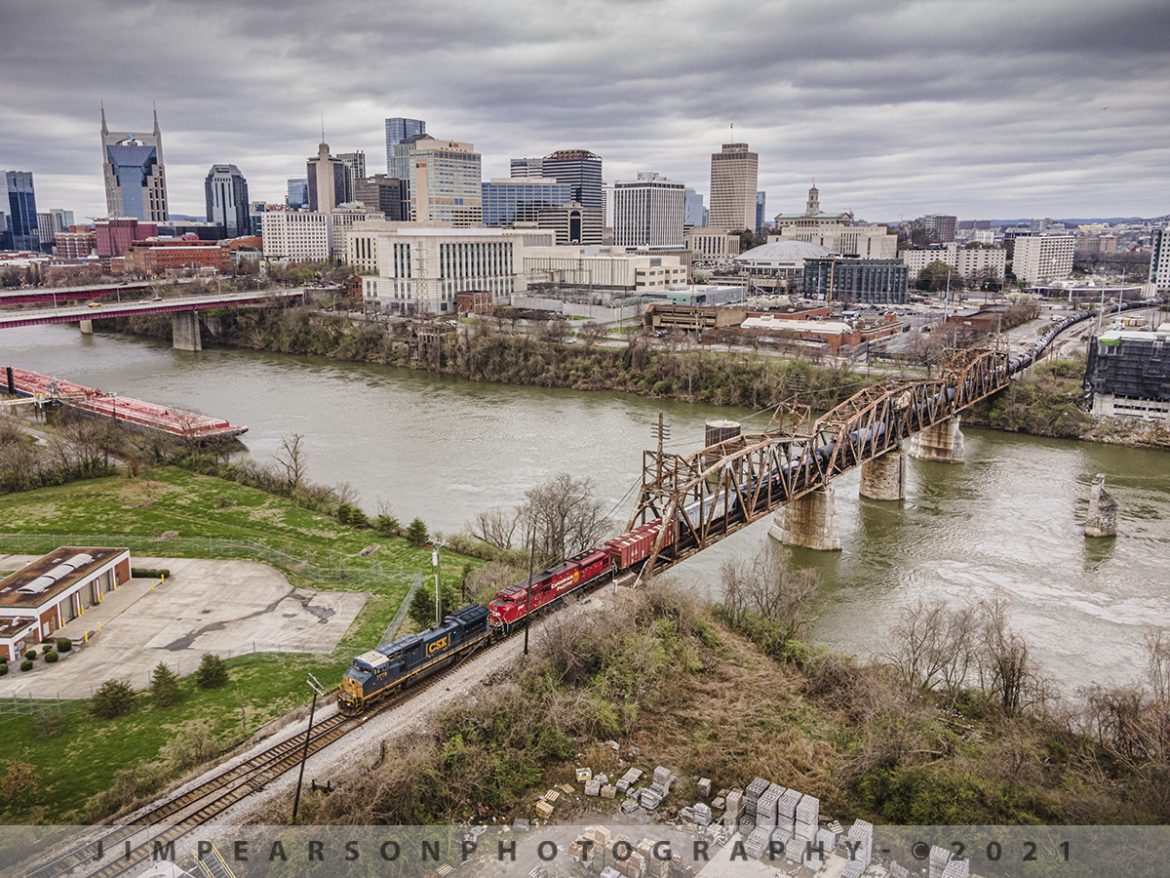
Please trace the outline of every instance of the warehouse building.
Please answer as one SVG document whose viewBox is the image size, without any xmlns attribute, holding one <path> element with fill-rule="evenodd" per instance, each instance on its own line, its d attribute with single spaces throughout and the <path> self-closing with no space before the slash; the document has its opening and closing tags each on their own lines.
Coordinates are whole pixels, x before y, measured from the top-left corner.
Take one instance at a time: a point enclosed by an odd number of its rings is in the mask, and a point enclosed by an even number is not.
<svg viewBox="0 0 1170 878">
<path fill-rule="evenodd" d="M 48 639 L 53 632 L 84 613 L 85 609 L 101 603 L 105 594 L 116 589 L 130 578 L 130 552 L 124 548 L 88 548 L 62 547 L 32 562 L 0 581 L 0 655 L 12 661 L 34 643 Z"/>
<path fill-rule="evenodd" d="M 1104 332 L 1090 344 L 1086 379 L 1092 391 L 1092 414 L 1096 416 L 1137 418 L 1145 420 L 1159 420 L 1170 426 L 1170 324 L 1164 324 L 1155 331 L 1115 330 Z"/>
</svg>

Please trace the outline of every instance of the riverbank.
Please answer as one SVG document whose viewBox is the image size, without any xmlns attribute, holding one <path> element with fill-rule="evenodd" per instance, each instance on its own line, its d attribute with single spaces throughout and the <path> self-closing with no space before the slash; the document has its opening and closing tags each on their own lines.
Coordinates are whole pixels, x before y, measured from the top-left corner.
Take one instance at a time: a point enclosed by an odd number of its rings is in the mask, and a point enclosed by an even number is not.
<svg viewBox="0 0 1170 878">
<path fill-rule="evenodd" d="M 300 355 L 407 368 L 471 380 L 533 387 L 629 393 L 654 399 L 758 409 L 782 400 L 808 405 L 813 412 L 830 409 L 865 386 L 898 377 L 887 371 L 863 375 L 849 367 L 736 352 L 654 346 L 650 339 L 633 335 L 626 346 L 611 347 L 589 337 L 570 341 L 561 333 L 512 334 L 482 323 L 444 337 L 440 350 L 419 357 L 417 346 L 388 325 L 308 308 L 227 312 L 207 322 L 213 343 L 259 351 Z M 1084 362 L 1076 359 L 1045 360 L 1002 393 L 964 413 L 965 424 L 1038 436 L 1153 448 L 1170 448 L 1170 429 L 1126 419 L 1094 419 L 1081 408 Z M 169 338 L 169 321 L 145 317 L 110 322 L 120 331 L 152 338 Z"/>
</svg>

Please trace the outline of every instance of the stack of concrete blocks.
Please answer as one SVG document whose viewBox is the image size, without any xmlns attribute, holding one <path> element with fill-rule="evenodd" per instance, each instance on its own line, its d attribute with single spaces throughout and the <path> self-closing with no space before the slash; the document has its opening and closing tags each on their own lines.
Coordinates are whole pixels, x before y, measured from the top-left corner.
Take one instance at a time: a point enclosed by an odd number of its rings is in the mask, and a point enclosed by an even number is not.
<svg viewBox="0 0 1170 878">
<path fill-rule="evenodd" d="M 822 828 L 817 831 L 813 845 L 824 851 L 826 857 L 836 849 L 838 840 L 838 834 L 827 828 Z"/>
<path fill-rule="evenodd" d="M 712 820 L 712 814 L 711 809 L 706 803 L 695 803 L 693 810 L 695 817 L 695 822 L 700 826 L 704 827 L 709 826 Z"/>
<path fill-rule="evenodd" d="M 609 780 L 607 774 L 601 773 L 593 776 L 593 780 L 597 781 L 602 786 L 608 784 Z"/>
<path fill-rule="evenodd" d="M 744 847 L 745 851 L 750 858 L 757 859 L 761 857 L 768 851 L 771 837 L 771 830 L 763 828 L 756 828 L 747 837 L 744 842 Z"/>
<path fill-rule="evenodd" d="M 847 833 L 847 843 L 853 852 L 845 868 L 842 872 L 842 878 L 859 878 L 868 867 L 872 859 L 873 841 L 873 827 L 871 823 L 861 820 L 856 820 Z"/>
<path fill-rule="evenodd" d="M 698 793 L 702 798 L 706 798 L 710 797 L 712 784 L 711 780 L 708 778 L 700 778 L 697 785 Z"/>
<path fill-rule="evenodd" d="M 744 814 L 740 822 L 742 831 L 749 831 L 756 826 L 756 809 L 759 798 L 770 786 L 769 782 L 762 778 L 756 777 L 746 788 L 744 801 L 745 805 Z"/>
<path fill-rule="evenodd" d="M 646 874 L 647 862 L 645 857 L 637 851 L 631 854 L 626 862 L 626 868 L 625 873 L 628 878 L 642 878 Z"/>
<path fill-rule="evenodd" d="M 609 850 L 612 836 L 610 831 L 605 825 L 599 825 L 594 827 L 593 836 L 598 850 Z"/>
<path fill-rule="evenodd" d="M 643 773 L 641 769 L 635 768 L 629 768 L 615 786 L 616 793 L 620 795 L 625 795 L 629 790 L 641 777 Z"/>
<path fill-rule="evenodd" d="M 602 784 L 596 779 L 592 779 L 585 782 L 584 787 L 584 794 L 587 796 L 595 797 L 599 796 Z"/>
<path fill-rule="evenodd" d="M 744 792 L 737 788 L 728 793 L 725 800 L 726 808 L 723 818 L 724 825 L 732 831 L 736 830 L 744 816 L 746 805 Z"/>
<path fill-rule="evenodd" d="M 933 844 L 930 848 L 928 860 L 928 878 L 940 878 L 944 870 L 952 858 L 952 854 L 951 850 Z"/>
<path fill-rule="evenodd" d="M 792 836 L 795 836 L 796 816 L 797 808 L 802 798 L 802 794 L 793 789 L 785 789 L 777 802 L 777 826 Z"/>
<path fill-rule="evenodd" d="M 819 821 L 819 800 L 816 796 L 807 795 L 802 796 L 795 809 L 794 835 L 801 842 L 812 842 L 816 837 Z"/>
<path fill-rule="evenodd" d="M 592 777 L 592 769 L 587 767 L 576 769 L 576 778 L 577 782 L 582 783 L 589 781 Z"/>
<path fill-rule="evenodd" d="M 889 869 L 891 878 L 910 878 L 910 872 L 908 868 L 893 861 L 890 865 Z"/>
<path fill-rule="evenodd" d="M 669 770 L 662 766 L 659 766 L 654 769 L 651 789 L 664 799 L 669 793 L 671 787 L 676 778 Z"/>
<path fill-rule="evenodd" d="M 928 863 L 928 878 L 969 878 L 970 860 L 956 859 L 951 850 L 937 846 L 931 846 Z"/>
<path fill-rule="evenodd" d="M 652 788 L 641 789 L 638 801 L 642 808 L 653 811 L 661 804 L 662 796 Z"/>
</svg>

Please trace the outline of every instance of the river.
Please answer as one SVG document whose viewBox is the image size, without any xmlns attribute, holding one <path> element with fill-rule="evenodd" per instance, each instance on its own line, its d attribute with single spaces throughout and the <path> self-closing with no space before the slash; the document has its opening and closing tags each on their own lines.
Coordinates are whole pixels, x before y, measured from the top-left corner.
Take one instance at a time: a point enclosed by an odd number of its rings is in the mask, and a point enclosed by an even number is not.
<svg viewBox="0 0 1170 878">
<path fill-rule="evenodd" d="M 858 500 L 856 471 L 834 482 L 844 551 L 834 553 L 794 552 L 794 563 L 819 570 L 822 588 L 815 635 L 820 642 L 864 656 L 883 652 L 902 612 L 920 599 L 972 600 L 998 593 L 1009 599 L 1012 623 L 1025 637 L 1043 667 L 1067 692 L 1090 683 L 1127 680 L 1139 671 L 1143 633 L 1150 625 L 1170 625 L 1170 454 L 967 429 L 964 465 L 909 463 L 907 500 L 900 505 Z M 671 425 L 670 450 L 686 454 L 702 445 L 704 421 L 710 417 L 744 417 L 751 413 L 623 396 L 476 383 L 386 367 L 219 348 L 192 353 L 174 351 L 165 343 L 98 333 L 90 338 L 60 326 L 7 330 L 0 336 L 0 365 L 15 365 L 155 402 L 194 409 L 250 427 L 243 441 L 256 458 L 272 459 L 285 435 L 301 433 L 313 481 L 351 484 L 369 513 L 385 501 L 403 521 L 418 515 L 432 528 L 449 533 L 462 529 L 479 510 L 519 503 L 525 490 L 562 471 L 589 476 L 616 521 L 630 514 L 644 448 L 654 447 L 650 429 L 661 409 Z M 718 569 L 725 559 L 753 554 L 764 542 L 769 524 L 761 521 L 687 562 L 670 575 L 706 596 L 718 596 Z M 1118 539 L 1088 542 L 1079 533 L 1090 482 L 1101 471 L 1120 506 Z M 755 415 L 745 425 L 761 429 L 767 418 Z"/>
</svg>

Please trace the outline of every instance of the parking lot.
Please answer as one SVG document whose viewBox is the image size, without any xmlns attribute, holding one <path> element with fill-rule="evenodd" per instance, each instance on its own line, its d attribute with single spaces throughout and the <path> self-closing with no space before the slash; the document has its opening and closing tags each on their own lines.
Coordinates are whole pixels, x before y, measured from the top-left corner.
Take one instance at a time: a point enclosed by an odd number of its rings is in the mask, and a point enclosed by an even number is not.
<svg viewBox="0 0 1170 878">
<path fill-rule="evenodd" d="M 53 635 L 72 639 L 76 646 L 55 665 L 38 658 L 32 671 L 23 672 L 13 663 L 7 676 L 0 678 L 0 697 L 85 698 L 107 678 L 123 678 L 139 689 L 147 687 L 151 671 L 161 661 L 182 675 L 193 673 L 205 652 L 227 657 L 254 652 L 296 652 L 327 653 L 333 651 L 369 597 L 364 593 L 294 589 L 280 571 L 252 561 L 133 557 L 134 567 L 171 570 L 165 581 L 134 579 L 106 595 L 104 601 Z M 0 557 L 0 569 L 13 570 L 33 557 L 9 555 Z"/>
</svg>

